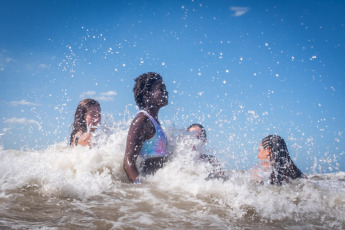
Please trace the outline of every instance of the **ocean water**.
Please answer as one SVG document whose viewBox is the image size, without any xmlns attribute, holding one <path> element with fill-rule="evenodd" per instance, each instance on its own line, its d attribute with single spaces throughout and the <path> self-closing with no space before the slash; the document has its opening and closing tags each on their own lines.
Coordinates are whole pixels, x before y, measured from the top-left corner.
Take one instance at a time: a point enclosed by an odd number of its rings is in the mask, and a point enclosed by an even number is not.
<svg viewBox="0 0 345 230">
<path fill-rule="evenodd" d="M 169 147 L 172 157 L 166 165 L 153 176 L 147 176 L 141 184 L 134 185 L 128 183 L 122 164 L 125 147 L 128 123 L 124 122 L 105 128 L 94 136 L 93 149 L 78 147 L 72 149 L 65 143 L 57 143 L 43 150 L 0 150 L 0 229 L 183 229 L 345 229 L 345 172 L 322 174 L 308 174 L 308 179 L 297 180 L 281 186 L 263 185 L 257 183 L 249 171 L 228 170 L 229 180 L 218 179 L 205 180 L 211 170 L 209 164 L 194 161 L 195 152 L 191 151 L 191 146 L 197 144 L 194 139 L 180 130 L 173 128 L 168 129 Z"/>
</svg>

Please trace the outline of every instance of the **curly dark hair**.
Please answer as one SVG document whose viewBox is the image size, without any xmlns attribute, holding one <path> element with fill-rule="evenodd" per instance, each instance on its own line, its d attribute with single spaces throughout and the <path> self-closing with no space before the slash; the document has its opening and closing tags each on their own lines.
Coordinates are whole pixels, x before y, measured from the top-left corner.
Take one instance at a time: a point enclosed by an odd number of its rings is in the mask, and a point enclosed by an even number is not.
<svg viewBox="0 0 345 230">
<path fill-rule="evenodd" d="M 160 74 L 153 72 L 149 72 L 141 75 L 134 80 L 135 82 L 134 89 L 133 87 L 134 98 L 138 107 L 141 109 L 145 107 L 145 102 L 143 98 L 145 92 L 152 91 L 152 87 L 158 80 L 162 80 L 162 78 Z"/>
<path fill-rule="evenodd" d="M 290 156 L 288 151 L 287 146 L 283 138 L 277 135 L 269 135 L 262 140 L 262 145 L 264 149 L 269 148 L 270 153 L 272 158 L 274 158 L 270 160 L 273 161 L 273 167 L 272 172 L 270 177 L 271 179 L 271 184 L 280 184 L 284 181 L 288 181 L 290 179 L 295 179 L 303 177 L 303 173 L 299 170 L 292 160 Z"/>
<path fill-rule="evenodd" d="M 70 138 L 70 144 L 71 146 L 76 133 L 80 131 L 85 132 L 87 132 L 86 115 L 86 114 L 88 110 L 91 106 L 96 106 L 100 107 L 100 103 L 93 99 L 85 99 L 81 101 L 80 101 L 76 110 L 75 115 L 74 121 L 72 125 L 73 129 Z"/>
</svg>

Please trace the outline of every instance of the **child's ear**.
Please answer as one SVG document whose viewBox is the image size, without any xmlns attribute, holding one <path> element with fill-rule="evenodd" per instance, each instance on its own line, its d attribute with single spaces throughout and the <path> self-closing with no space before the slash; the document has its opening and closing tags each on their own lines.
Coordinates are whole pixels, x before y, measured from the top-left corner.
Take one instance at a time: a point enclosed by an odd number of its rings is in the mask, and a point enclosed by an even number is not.
<svg viewBox="0 0 345 230">
<path fill-rule="evenodd" d="M 271 149 L 272 148 L 268 147 L 267 148 L 266 154 L 269 158 L 271 162 L 273 160 L 272 156 L 273 158 L 272 154 Z"/>
<path fill-rule="evenodd" d="M 270 147 L 267 147 L 266 155 L 269 156 L 271 152 L 271 151 Z"/>
</svg>

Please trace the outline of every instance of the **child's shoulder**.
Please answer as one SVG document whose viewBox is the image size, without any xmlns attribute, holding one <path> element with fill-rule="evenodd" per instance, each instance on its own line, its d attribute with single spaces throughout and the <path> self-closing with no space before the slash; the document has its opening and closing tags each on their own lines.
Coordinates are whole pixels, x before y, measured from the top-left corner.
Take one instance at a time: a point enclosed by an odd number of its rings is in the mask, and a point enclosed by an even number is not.
<svg viewBox="0 0 345 230">
<path fill-rule="evenodd" d="M 91 134 L 89 133 L 84 133 L 81 131 L 80 131 L 75 135 L 74 142 L 73 141 L 74 145 L 75 146 L 85 146 L 89 145 L 89 140 L 91 136 Z"/>
<path fill-rule="evenodd" d="M 138 113 L 134 119 L 133 120 L 131 125 L 136 127 L 140 127 L 139 128 L 144 130 L 149 128 L 150 129 L 154 126 L 150 120 L 150 118 L 143 113 Z"/>
</svg>

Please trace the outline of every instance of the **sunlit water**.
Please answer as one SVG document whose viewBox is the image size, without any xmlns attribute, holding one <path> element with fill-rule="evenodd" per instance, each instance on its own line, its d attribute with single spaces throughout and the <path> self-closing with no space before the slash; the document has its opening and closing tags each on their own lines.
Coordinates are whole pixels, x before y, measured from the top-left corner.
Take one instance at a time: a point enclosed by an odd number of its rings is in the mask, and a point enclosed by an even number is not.
<svg viewBox="0 0 345 230">
<path fill-rule="evenodd" d="M 205 180 L 211 165 L 194 161 L 195 153 L 191 149 L 195 142 L 191 137 L 179 130 L 172 128 L 168 129 L 169 149 L 173 156 L 167 165 L 153 176 L 147 176 L 142 184 L 132 185 L 127 182 L 122 163 L 125 147 L 128 123 L 124 123 L 105 128 L 94 137 L 95 141 L 93 149 L 79 147 L 72 149 L 64 143 L 58 143 L 44 150 L 36 151 L 20 151 L 0 149 L 0 228 L 25 229 L 29 228 L 66 229 L 107 229 L 132 228 L 159 229 L 163 228 L 176 229 L 345 229 L 345 172 L 308 175 L 308 179 L 297 180 L 292 183 L 281 186 L 263 185 L 256 183 L 250 172 L 230 170 L 230 179 L 225 181 L 221 179 Z"/>
</svg>

